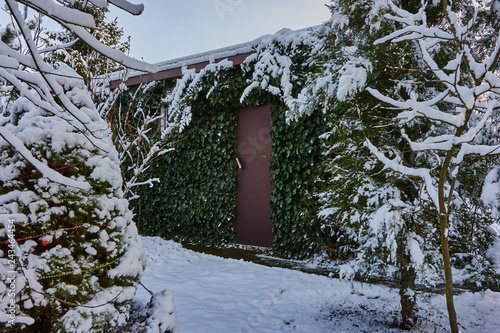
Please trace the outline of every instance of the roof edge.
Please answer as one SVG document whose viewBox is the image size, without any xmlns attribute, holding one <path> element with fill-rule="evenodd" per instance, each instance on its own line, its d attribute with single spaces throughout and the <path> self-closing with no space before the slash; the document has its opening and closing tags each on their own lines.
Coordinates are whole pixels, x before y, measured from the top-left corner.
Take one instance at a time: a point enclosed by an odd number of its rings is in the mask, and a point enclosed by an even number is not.
<svg viewBox="0 0 500 333">
<path fill-rule="evenodd" d="M 128 78 L 124 83 L 128 86 L 133 86 L 157 80 L 164 80 L 182 77 L 182 69 L 185 65 L 189 69 L 195 68 L 198 72 L 210 63 L 218 62 L 225 59 L 233 62 L 234 66 L 239 66 L 250 55 L 256 52 L 255 47 L 263 42 L 268 42 L 288 36 L 304 33 L 310 31 L 316 31 L 322 27 L 322 25 L 315 26 L 294 30 L 284 28 L 271 35 L 264 35 L 251 41 L 209 51 L 178 58 L 154 64 L 158 67 L 158 72 L 154 73 L 146 73 L 138 71 L 133 71 L 129 72 Z M 109 74 L 110 86 L 111 89 L 115 89 L 123 82 L 121 77 L 125 71 L 120 71 Z"/>
</svg>

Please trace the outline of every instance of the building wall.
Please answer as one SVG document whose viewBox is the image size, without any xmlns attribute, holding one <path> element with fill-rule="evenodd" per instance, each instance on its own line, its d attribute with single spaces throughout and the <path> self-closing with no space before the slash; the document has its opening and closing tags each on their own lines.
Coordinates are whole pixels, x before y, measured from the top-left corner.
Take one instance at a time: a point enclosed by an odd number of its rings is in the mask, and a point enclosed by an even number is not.
<svg viewBox="0 0 500 333">
<path fill-rule="evenodd" d="M 145 176 L 160 177 L 161 184 L 141 189 L 141 198 L 133 202 L 140 233 L 207 245 L 219 245 L 235 241 L 234 221 L 236 212 L 235 178 L 236 174 L 236 124 L 235 109 L 248 105 L 271 104 L 272 129 L 270 134 L 273 142 L 271 162 L 272 185 L 271 206 L 271 219 L 273 223 L 273 247 L 276 254 L 291 257 L 307 256 L 320 250 L 324 237 L 316 218 L 317 209 L 313 195 L 315 183 L 319 176 L 318 164 L 322 158 L 321 146 L 318 138 L 324 131 L 323 115 L 318 112 L 289 124 L 285 120 L 286 106 L 282 99 L 260 89 L 253 90 L 242 104 L 240 98 L 246 86 L 249 74 L 237 69 L 229 69 L 224 72 L 206 76 L 196 96 L 188 101 L 192 116 L 190 124 L 180 132 L 174 132 L 165 138 L 166 142 L 176 150 L 157 158 Z"/>
</svg>

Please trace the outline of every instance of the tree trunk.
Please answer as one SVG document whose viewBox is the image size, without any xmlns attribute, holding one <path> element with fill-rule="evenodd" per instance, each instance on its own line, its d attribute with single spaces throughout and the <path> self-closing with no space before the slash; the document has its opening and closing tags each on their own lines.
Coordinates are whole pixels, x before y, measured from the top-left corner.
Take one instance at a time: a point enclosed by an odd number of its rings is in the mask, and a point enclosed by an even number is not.
<svg viewBox="0 0 500 333">
<path fill-rule="evenodd" d="M 450 327 L 452 333 L 459 333 L 456 313 L 454 305 L 453 292 L 453 283 L 448 237 L 448 216 L 445 197 L 445 189 L 444 187 L 447 175 L 447 171 L 450 165 L 454 153 L 455 147 L 453 147 L 447 154 L 441 169 L 440 177 L 438 187 L 438 195 L 439 205 L 438 209 L 440 221 L 440 225 L 441 247 L 444 267 L 445 279 L 446 302 L 449 316 Z"/>
<path fill-rule="evenodd" d="M 457 319 L 456 313 L 454 305 L 453 292 L 453 282 L 451 265 L 449 249 L 448 238 L 448 227 L 447 213 L 442 213 L 444 214 L 440 214 L 441 234 L 441 242 L 443 262 L 444 264 L 445 281 L 446 301 L 448 310 L 450 325 L 452 333 L 459 333 Z"/>
<path fill-rule="evenodd" d="M 406 329 L 412 329 L 416 324 L 417 318 L 416 311 L 417 313 L 416 304 L 416 296 L 414 292 L 415 280 L 415 269 L 411 266 L 410 257 L 406 251 L 406 245 L 404 240 L 400 240 L 399 246 L 400 250 L 400 297 L 402 321 L 399 328 Z"/>
</svg>

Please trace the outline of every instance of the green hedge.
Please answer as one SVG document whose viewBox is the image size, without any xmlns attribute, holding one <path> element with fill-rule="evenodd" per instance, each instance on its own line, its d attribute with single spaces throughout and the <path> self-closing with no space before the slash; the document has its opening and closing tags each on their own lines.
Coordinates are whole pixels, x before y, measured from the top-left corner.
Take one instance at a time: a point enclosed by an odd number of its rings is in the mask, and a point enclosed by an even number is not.
<svg viewBox="0 0 500 333">
<path fill-rule="evenodd" d="M 191 124 L 182 132 L 171 136 L 167 139 L 176 150 L 159 157 L 144 176 L 161 178 L 161 183 L 151 188 L 142 188 L 139 199 L 132 202 L 140 231 L 143 235 L 154 235 L 166 238 L 207 245 L 222 245 L 235 241 L 233 222 L 236 213 L 235 198 L 236 119 L 234 110 L 248 105 L 272 104 L 272 123 L 273 155 L 271 166 L 273 187 L 271 202 L 275 253 L 286 257 L 303 257 L 318 251 L 322 243 L 323 236 L 316 218 L 316 204 L 309 194 L 319 176 L 317 166 L 322 156 L 318 137 L 324 130 L 324 115 L 318 112 L 290 124 L 285 121 L 286 106 L 280 98 L 260 90 L 254 90 L 245 100 L 244 106 L 239 100 L 247 83 L 247 75 L 237 68 L 209 75 L 203 79 L 202 89 L 190 103 L 192 110 Z M 225 84 L 214 85 L 222 80 Z"/>
<path fill-rule="evenodd" d="M 273 188 L 271 199 L 272 210 L 271 217 L 273 224 L 275 251 L 280 255 L 288 257 L 301 257 L 308 256 L 318 251 L 326 236 L 321 231 L 320 224 L 317 218 L 317 205 L 313 196 L 316 183 L 320 176 L 318 166 L 322 158 L 321 146 L 318 138 L 325 130 L 324 114 L 316 112 L 296 122 L 286 123 L 285 118 L 286 106 L 277 102 L 272 109 L 272 125 L 271 137 L 273 141 L 273 156 L 271 164 Z"/>
</svg>

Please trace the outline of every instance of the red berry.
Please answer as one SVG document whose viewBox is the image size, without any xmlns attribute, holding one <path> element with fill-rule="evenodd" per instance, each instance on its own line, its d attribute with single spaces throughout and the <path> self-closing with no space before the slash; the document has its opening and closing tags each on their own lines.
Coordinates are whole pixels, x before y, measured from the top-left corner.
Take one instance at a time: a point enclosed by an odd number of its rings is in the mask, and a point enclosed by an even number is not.
<svg viewBox="0 0 500 333">
<path fill-rule="evenodd" d="M 47 240 L 43 239 L 42 241 L 41 239 L 41 245 L 43 246 L 47 246 L 51 243 Z"/>
<path fill-rule="evenodd" d="M 126 224 L 128 227 L 131 223 L 132 222 L 127 222 Z"/>
</svg>

